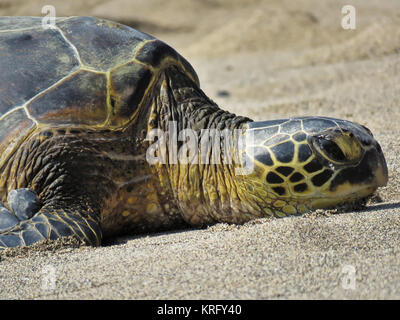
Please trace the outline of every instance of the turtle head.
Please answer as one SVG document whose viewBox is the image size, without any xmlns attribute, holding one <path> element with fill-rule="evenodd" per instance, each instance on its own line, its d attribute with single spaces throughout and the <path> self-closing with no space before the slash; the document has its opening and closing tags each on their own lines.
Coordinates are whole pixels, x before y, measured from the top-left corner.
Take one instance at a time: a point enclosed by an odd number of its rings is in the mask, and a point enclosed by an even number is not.
<svg viewBox="0 0 400 320">
<path fill-rule="evenodd" d="M 251 134 L 251 142 L 246 144 L 246 153 L 254 165 L 254 170 L 249 176 L 249 181 L 259 181 L 255 185 L 265 189 L 260 194 L 276 200 L 275 210 L 281 210 L 284 214 L 305 212 L 310 209 L 325 208 L 349 202 L 355 202 L 372 194 L 378 187 L 386 185 L 388 178 L 388 173 L 385 159 L 379 144 L 374 138 L 370 130 L 365 127 L 352 122 L 330 118 L 312 117 L 303 117 L 276 121 L 256 122 L 249 123 L 247 134 Z"/>
</svg>

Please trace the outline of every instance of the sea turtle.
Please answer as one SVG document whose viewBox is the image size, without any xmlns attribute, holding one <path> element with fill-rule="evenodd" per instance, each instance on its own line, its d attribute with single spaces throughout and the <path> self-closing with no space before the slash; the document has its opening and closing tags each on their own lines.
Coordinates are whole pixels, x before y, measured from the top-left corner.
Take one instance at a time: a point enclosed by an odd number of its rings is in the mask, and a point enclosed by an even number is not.
<svg viewBox="0 0 400 320">
<path fill-rule="evenodd" d="M 197 75 L 190 64 L 171 47 L 149 35 L 117 23 L 93 17 L 74 17 L 58 18 L 54 27 L 43 26 L 39 17 L 1 17 L 0 22 L 0 192 L 2 204 L 0 208 L 0 248 L 29 245 L 41 240 L 72 236 L 87 245 L 99 245 L 104 237 L 129 233 L 147 232 L 187 226 L 202 226 L 217 222 L 242 223 L 256 217 L 299 214 L 318 208 L 324 208 L 366 197 L 387 183 L 387 167 L 380 146 L 366 127 L 347 121 L 325 117 L 307 117 L 257 122 L 222 110 L 201 91 Z M 221 134 L 219 139 L 213 139 L 221 132 L 236 133 L 237 140 Z M 188 158 L 191 149 L 187 147 L 189 140 L 199 149 Z M 214 154 L 221 145 L 233 147 Z M 173 150 L 180 152 L 178 162 L 174 162 Z M 235 150 L 235 157 L 229 157 L 229 150 Z M 226 141 L 243 141 L 236 145 Z"/>
</svg>

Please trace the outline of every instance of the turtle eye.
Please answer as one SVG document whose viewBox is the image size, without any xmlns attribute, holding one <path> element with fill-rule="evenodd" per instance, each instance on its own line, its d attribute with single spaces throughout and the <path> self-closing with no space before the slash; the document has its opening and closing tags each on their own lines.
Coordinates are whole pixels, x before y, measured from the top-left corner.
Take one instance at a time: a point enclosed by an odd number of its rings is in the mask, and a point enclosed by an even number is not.
<svg viewBox="0 0 400 320">
<path fill-rule="evenodd" d="M 346 157 L 341 149 L 334 141 L 326 139 L 322 137 L 318 137 L 317 142 L 321 150 L 330 158 L 334 161 L 338 162 L 342 162 L 347 160 Z"/>
</svg>

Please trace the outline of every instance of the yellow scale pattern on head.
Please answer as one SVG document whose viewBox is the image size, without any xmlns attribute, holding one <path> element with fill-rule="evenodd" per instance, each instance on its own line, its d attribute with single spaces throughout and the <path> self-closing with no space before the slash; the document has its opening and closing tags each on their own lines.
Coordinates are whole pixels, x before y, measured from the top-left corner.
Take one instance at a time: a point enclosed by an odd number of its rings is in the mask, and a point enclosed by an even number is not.
<svg viewBox="0 0 400 320">
<path fill-rule="evenodd" d="M 299 146 L 308 144 L 307 140 L 299 141 L 294 140 L 293 136 L 304 130 L 293 132 L 287 139 L 267 145 L 263 144 L 282 133 L 279 131 L 268 138 L 260 144 L 254 146 L 267 149 L 273 162 L 272 166 L 267 165 L 253 158 L 255 164 L 261 171 L 261 179 L 265 182 L 262 187 L 257 187 L 258 194 L 263 198 L 263 202 L 270 205 L 274 210 L 268 209 L 271 213 L 271 215 L 284 216 L 298 213 L 300 214 L 309 211 L 310 207 L 307 198 L 311 193 L 317 197 L 321 190 L 326 188 L 333 177 L 326 181 L 322 186 L 318 187 L 313 184 L 311 179 L 325 170 L 326 168 L 324 167 L 311 173 L 305 170 L 304 167 L 312 162 L 315 156 L 311 155 L 304 162 L 299 161 Z M 282 162 L 278 160 L 276 155 L 271 148 L 290 141 L 294 146 L 293 158 L 288 162 Z M 267 175 L 272 172 L 282 181 L 272 184 L 267 182 Z M 289 167 L 294 169 L 290 174 L 285 175 L 276 170 L 280 167 Z M 304 177 L 298 181 L 293 182 L 289 179 L 296 174 L 300 174 Z M 294 190 L 295 186 L 304 185 L 308 186 L 303 190 Z M 276 192 L 277 188 L 284 188 L 284 194 Z M 279 199 L 272 201 L 269 199 Z"/>
</svg>

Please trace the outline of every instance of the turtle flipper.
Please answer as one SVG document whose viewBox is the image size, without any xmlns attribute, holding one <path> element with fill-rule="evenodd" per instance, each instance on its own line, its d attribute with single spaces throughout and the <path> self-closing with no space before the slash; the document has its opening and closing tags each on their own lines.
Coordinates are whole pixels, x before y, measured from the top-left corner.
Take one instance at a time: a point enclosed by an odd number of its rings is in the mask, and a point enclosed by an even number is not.
<svg viewBox="0 0 400 320">
<path fill-rule="evenodd" d="M 37 198 L 32 196 L 33 192 L 27 189 L 17 189 L 13 196 L 8 198 L 11 211 L 0 204 L 0 248 L 14 247 L 30 245 L 36 242 L 47 239 L 54 240 L 63 237 L 72 236 L 83 243 L 89 245 L 99 245 L 101 241 L 101 230 L 98 222 L 91 210 L 82 206 L 63 208 L 58 204 L 53 202 L 42 207 L 37 213 L 33 212 L 34 208 L 38 208 Z"/>
</svg>

